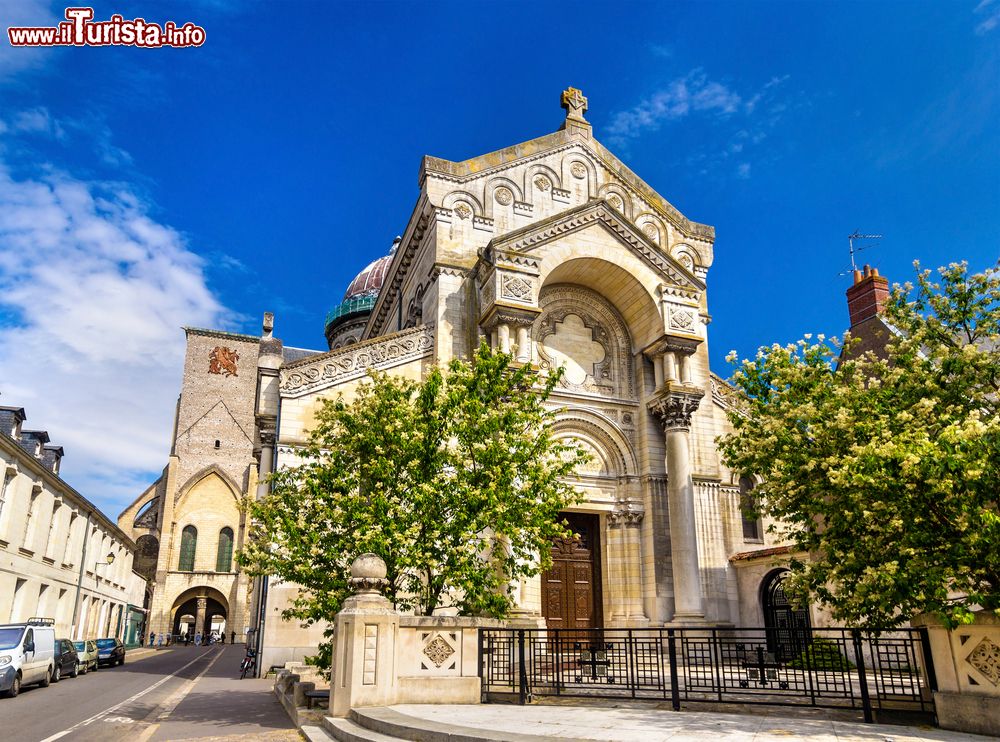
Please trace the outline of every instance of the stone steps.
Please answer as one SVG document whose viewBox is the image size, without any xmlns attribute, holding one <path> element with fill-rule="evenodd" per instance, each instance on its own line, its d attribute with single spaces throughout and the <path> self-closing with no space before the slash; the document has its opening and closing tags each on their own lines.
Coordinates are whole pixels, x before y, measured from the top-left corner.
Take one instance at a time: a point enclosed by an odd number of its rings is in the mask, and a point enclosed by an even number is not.
<svg viewBox="0 0 1000 742">
<path fill-rule="evenodd" d="M 349 718 L 324 717 L 322 729 L 315 727 L 303 727 L 302 731 L 311 742 L 327 742 L 332 739 L 344 742 L 398 742 L 405 739 L 414 742 L 539 742 L 553 738 L 534 735 L 481 729 L 437 722 L 407 715 L 386 706 L 351 710 Z M 569 738 L 560 738 L 560 742 L 575 742 Z"/>
</svg>

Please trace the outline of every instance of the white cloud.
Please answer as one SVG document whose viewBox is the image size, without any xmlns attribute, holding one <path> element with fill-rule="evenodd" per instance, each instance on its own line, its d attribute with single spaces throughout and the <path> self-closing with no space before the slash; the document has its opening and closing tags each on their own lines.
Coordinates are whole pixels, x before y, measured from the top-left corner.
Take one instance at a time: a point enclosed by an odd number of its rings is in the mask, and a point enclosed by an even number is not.
<svg viewBox="0 0 1000 742">
<path fill-rule="evenodd" d="M 50 165 L 35 165 L 29 178 L 17 176 L 7 162 L 0 162 L 0 404 L 23 406 L 28 414 L 27 428 L 48 430 L 53 442 L 66 448 L 63 477 L 112 516 L 139 494 L 166 462 L 184 351 L 183 325 L 225 326 L 228 314 L 206 283 L 202 259 L 188 247 L 182 234 L 150 217 L 149 206 L 133 187 L 119 182 L 85 181 Z"/>
<path fill-rule="evenodd" d="M 656 130 L 664 123 L 681 119 L 693 113 L 701 112 L 721 116 L 727 116 L 737 111 L 741 103 L 741 97 L 721 83 L 709 80 L 701 70 L 695 70 L 670 82 L 667 86 L 641 102 L 631 110 L 619 112 L 614 116 L 608 130 L 611 140 L 620 142 L 637 136 L 646 131 Z"/>
<path fill-rule="evenodd" d="M 996 3 L 995 0 L 982 0 L 975 8 L 973 12 L 978 15 L 981 14 L 985 16 L 975 27 L 975 33 L 978 35 L 984 35 L 995 29 L 1000 23 L 1000 3 Z"/>
<path fill-rule="evenodd" d="M 741 179 L 749 179 L 751 172 L 751 164 L 745 162 L 739 164 L 737 170 L 737 177 Z"/>
</svg>

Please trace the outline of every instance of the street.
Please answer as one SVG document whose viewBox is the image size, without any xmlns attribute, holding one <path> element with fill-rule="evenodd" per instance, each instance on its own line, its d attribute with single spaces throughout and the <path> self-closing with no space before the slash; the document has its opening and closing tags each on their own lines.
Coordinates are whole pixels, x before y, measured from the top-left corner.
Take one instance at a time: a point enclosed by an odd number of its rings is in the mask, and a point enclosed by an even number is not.
<svg viewBox="0 0 1000 742">
<path fill-rule="evenodd" d="M 68 677 L 47 688 L 25 687 L 16 699 L 0 699 L 0 724 L 4 738 L 36 742 L 47 742 L 65 737 L 75 740 L 147 742 L 188 739 L 286 741 L 301 739 L 270 690 L 272 680 L 240 680 L 238 668 L 244 652 L 244 645 L 204 647 L 179 647 L 131 650 L 122 667 L 104 668 L 73 679 Z"/>
</svg>

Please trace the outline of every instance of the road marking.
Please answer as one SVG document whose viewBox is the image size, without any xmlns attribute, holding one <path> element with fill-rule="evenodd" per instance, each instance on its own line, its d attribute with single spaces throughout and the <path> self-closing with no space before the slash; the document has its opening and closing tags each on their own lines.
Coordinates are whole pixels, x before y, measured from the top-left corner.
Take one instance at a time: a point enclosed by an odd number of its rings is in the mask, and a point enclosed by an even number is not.
<svg viewBox="0 0 1000 742">
<path fill-rule="evenodd" d="M 205 659 L 205 655 L 201 655 L 176 670 L 140 692 L 96 714 L 91 717 L 76 724 L 69 728 L 44 739 L 40 742 L 52 742 L 65 736 L 76 730 L 77 728 L 88 725 L 110 713 L 116 711 L 121 707 L 140 698 L 154 690 L 172 678 L 177 674 L 198 661 Z M 222 654 L 218 653 L 216 658 Z"/>
<path fill-rule="evenodd" d="M 156 713 L 156 722 L 150 725 L 140 734 L 135 738 L 135 742 L 147 742 L 155 733 L 163 722 L 167 720 L 170 715 L 214 664 L 222 655 L 221 650 L 196 677 L 189 680 L 172 694 L 168 699 L 150 713 L 142 722 L 146 722 Z"/>
</svg>

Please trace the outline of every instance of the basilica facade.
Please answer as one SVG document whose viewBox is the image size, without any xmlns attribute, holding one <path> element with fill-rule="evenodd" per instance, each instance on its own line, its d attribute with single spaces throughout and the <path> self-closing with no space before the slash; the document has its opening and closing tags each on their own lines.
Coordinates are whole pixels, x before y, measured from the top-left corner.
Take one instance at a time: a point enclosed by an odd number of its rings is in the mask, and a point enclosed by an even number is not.
<svg viewBox="0 0 1000 742">
<path fill-rule="evenodd" d="M 364 268 L 326 319 L 327 352 L 286 348 L 273 335 L 273 316 L 266 315 L 261 337 L 191 329 L 171 456 L 162 478 L 123 513 L 119 522 L 141 546 L 146 535 L 155 540 L 152 626 L 170 632 L 185 622 L 201 630 L 221 615 L 237 634 L 256 627 L 264 668 L 315 652 L 323 627 L 304 628 L 279 619 L 297 587 L 267 579 L 250 584 L 226 556 L 246 538 L 238 498 L 266 493 L 265 476 L 277 467 L 293 466 L 324 399 L 348 397 L 370 368 L 420 380 L 430 367 L 468 356 L 482 340 L 543 372 L 562 366 L 566 370 L 552 399 L 557 436 L 571 438 L 593 456 L 571 480 L 585 497 L 566 517 L 580 538 L 553 544 L 553 569 L 514 587 L 518 620 L 551 627 L 701 625 L 764 625 L 763 599 L 787 555 L 741 507 L 753 483 L 722 465 L 714 440 L 725 432 L 733 391 L 709 369 L 709 305 L 707 281 L 714 259 L 714 228 L 688 219 L 596 140 L 586 117 L 587 99 L 572 87 L 561 94 L 566 118 L 554 133 L 459 163 L 428 156 L 421 163 L 417 204 L 390 252 Z"/>
</svg>

